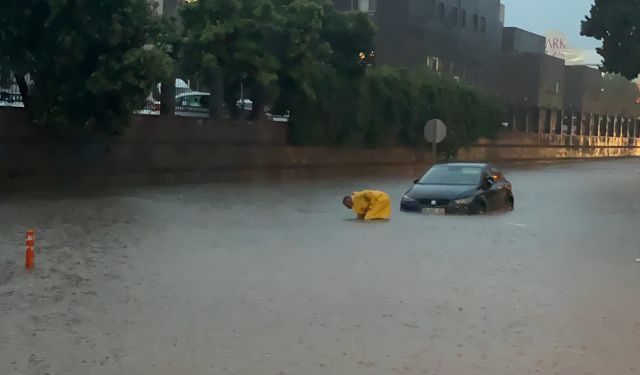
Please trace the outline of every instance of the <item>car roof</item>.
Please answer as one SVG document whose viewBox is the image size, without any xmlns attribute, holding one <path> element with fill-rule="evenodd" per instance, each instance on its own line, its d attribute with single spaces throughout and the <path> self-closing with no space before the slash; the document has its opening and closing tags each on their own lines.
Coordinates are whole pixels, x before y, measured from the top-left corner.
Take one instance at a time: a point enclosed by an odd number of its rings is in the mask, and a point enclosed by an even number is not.
<svg viewBox="0 0 640 375">
<path fill-rule="evenodd" d="M 436 166 L 444 166 L 465 167 L 475 167 L 484 168 L 490 165 L 486 163 L 466 163 L 456 162 L 454 163 L 440 163 L 433 165 Z"/>
<path fill-rule="evenodd" d="M 209 96 L 210 94 L 211 93 L 192 91 L 194 92 L 187 92 L 179 94 L 175 97 L 178 98 L 188 96 Z"/>
</svg>

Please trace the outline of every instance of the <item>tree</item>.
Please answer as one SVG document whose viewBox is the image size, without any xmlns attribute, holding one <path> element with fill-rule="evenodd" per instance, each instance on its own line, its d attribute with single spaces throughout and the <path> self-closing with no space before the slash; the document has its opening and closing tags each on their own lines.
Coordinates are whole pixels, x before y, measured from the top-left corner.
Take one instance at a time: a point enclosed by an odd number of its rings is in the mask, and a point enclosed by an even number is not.
<svg viewBox="0 0 640 375">
<path fill-rule="evenodd" d="M 23 95 L 24 100 L 30 99 L 27 109 L 36 123 L 65 132 L 80 133 L 96 130 L 107 132 L 118 131 L 130 121 L 135 109 L 141 108 L 152 86 L 166 75 L 171 66 L 171 61 L 164 51 L 156 46 L 154 38 L 158 21 L 148 0 L 116 0 L 96 2 L 89 0 L 51 0 L 50 12 L 47 17 L 33 16 L 34 21 L 24 31 L 19 28 L 20 14 L 35 15 L 29 9 L 37 1 L 16 1 L 12 3 L 1 3 L 0 12 L 4 17 L 12 18 L 4 12 L 9 10 L 17 20 L 1 25 L 3 38 L 13 43 L 6 45 L 6 65 L 20 77 L 23 73 L 30 73 L 34 83 Z"/>
<path fill-rule="evenodd" d="M 222 78 L 224 89 L 224 99 L 231 112 L 237 112 L 236 104 L 242 84 L 252 92 L 254 116 L 259 116 L 264 98 L 264 90 L 276 79 L 275 72 L 279 63 L 266 47 L 268 41 L 279 28 L 280 21 L 270 0 L 201 0 L 184 4 L 179 11 L 184 26 L 181 59 L 181 67 L 184 72 L 193 76 L 211 89 L 220 84 Z M 222 99 L 213 97 L 211 103 Z M 214 96 L 220 93 L 212 92 Z"/>
<path fill-rule="evenodd" d="M 44 0 L 4 0 L 0 5 L 0 82 L 5 84 L 11 81 L 11 76 L 18 85 L 26 108 L 30 110 L 30 102 L 29 89 L 25 77 L 28 72 L 32 72 L 36 65 L 36 54 L 42 42 L 41 36 L 44 30 L 45 23 L 49 17 L 51 11 L 49 3 Z"/>
<path fill-rule="evenodd" d="M 592 37 L 602 41 L 602 46 L 596 50 L 604 59 L 604 69 L 610 72 L 618 73 L 629 79 L 635 79 L 640 73 L 640 0 L 596 0 L 591 9 L 590 14 L 582 23 L 581 35 Z"/>
<path fill-rule="evenodd" d="M 280 62 L 278 73 L 278 83 L 279 93 L 274 106 L 274 112 L 279 113 L 290 110 L 292 115 L 291 120 L 293 141 L 297 143 L 305 142 L 306 139 L 324 139 L 331 143 L 343 143 L 349 138 L 357 124 L 358 109 L 350 105 L 359 94 L 360 84 L 358 80 L 366 70 L 359 60 L 360 51 L 368 53 L 373 50 L 374 28 L 367 15 L 359 12 L 350 13 L 338 12 L 329 1 L 294 0 L 275 0 L 280 14 L 284 15 L 284 24 L 275 49 L 275 54 Z"/>
<path fill-rule="evenodd" d="M 303 99 L 301 95 L 311 98 L 315 98 L 314 86 L 309 81 L 314 74 L 320 75 L 327 67 L 322 67 L 328 59 L 331 51 L 329 45 L 321 37 L 324 9 L 317 2 L 294 0 L 277 0 L 278 11 L 284 15 L 281 31 L 272 42 L 270 47 L 279 62 L 279 67 L 277 71 L 279 91 L 279 95 L 274 108 L 280 112 L 286 110 L 288 106 L 298 104 L 294 101 Z"/>
<path fill-rule="evenodd" d="M 363 74 L 365 70 L 360 57 L 361 53 L 368 57 L 375 52 L 375 28 L 367 13 L 363 12 L 348 12 L 348 13 L 337 11 L 331 3 L 325 2 L 323 22 L 322 37 L 329 45 L 331 49 L 330 64 L 337 69 L 351 76 Z"/>
<path fill-rule="evenodd" d="M 290 110 L 290 133 L 294 144 L 337 145 L 364 145 L 372 147 L 403 144 L 413 146 L 424 146 L 422 129 L 427 119 L 439 117 L 447 121 L 451 135 L 443 146 L 451 150 L 471 144 L 479 137 L 496 135 L 503 115 L 502 105 L 493 95 L 459 84 L 452 78 L 439 75 L 427 69 L 410 70 L 386 66 L 369 67 L 362 63 L 361 55 L 370 56 L 374 50 L 374 28 L 368 14 L 360 12 L 337 12 L 329 0 L 200 0 L 183 7 L 180 12 L 184 26 L 181 68 L 211 86 L 222 81 L 212 73 L 219 71 L 223 72 L 226 93 L 225 98 L 230 109 L 234 111 L 240 82 L 252 88 L 255 110 L 261 110 L 261 103 L 255 100 L 256 88 L 274 95 L 273 113 L 280 114 Z"/>
<path fill-rule="evenodd" d="M 608 109 L 610 115 L 621 115 L 627 117 L 637 117 L 639 109 L 636 101 L 640 96 L 638 86 L 622 76 L 614 74 L 605 74 L 601 83 L 601 90 L 598 90 L 598 100 L 600 107 Z"/>
<path fill-rule="evenodd" d="M 224 99 L 232 113 L 236 111 L 236 104 L 241 84 L 250 91 L 253 102 L 254 117 L 258 115 L 264 101 L 272 97 L 275 101 L 273 111 L 280 114 L 288 110 L 298 112 L 298 117 L 316 114 L 316 121 L 322 117 L 309 109 L 322 104 L 318 101 L 321 88 L 330 90 L 363 72 L 358 56 L 361 51 L 368 53 L 373 50 L 374 29 L 367 15 L 360 13 L 345 13 L 336 11 L 329 0 L 201 0 L 182 5 L 180 13 L 184 27 L 183 36 L 183 49 L 180 60 L 182 70 L 211 88 L 215 86 L 216 80 L 215 72 L 220 71 L 224 78 Z M 332 97 L 331 93 L 327 91 L 325 98 Z"/>
<path fill-rule="evenodd" d="M 469 146 L 480 137 L 491 137 L 497 134 L 504 112 L 504 108 L 494 95 L 457 82 L 451 77 L 435 73 L 428 68 L 404 69 L 388 66 L 381 66 L 368 70 L 364 80 L 364 87 L 358 101 L 352 105 L 364 114 L 359 131 L 363 132 L 365 144 L 371 146 L 402 144 L 409 146 L 427 146 L 423 137 L 423 128 L 426 121 L 435 118 L 441 119 L 447 124 L 448 135 L 441 147 L 442 150 L 454 151 L 461 147 Z"/>
</svg>

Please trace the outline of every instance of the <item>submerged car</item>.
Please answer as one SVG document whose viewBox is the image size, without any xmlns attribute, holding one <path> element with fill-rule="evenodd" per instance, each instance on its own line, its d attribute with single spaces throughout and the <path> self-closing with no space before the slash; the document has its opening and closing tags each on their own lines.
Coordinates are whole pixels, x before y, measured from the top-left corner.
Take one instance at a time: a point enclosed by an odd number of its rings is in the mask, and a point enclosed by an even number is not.
<svg viewBox="0 0 640 375">
<path fill-rule="evenodd" d="M 401 210 L 405 211 L 439 215 L 450 214 L 484 214 L 491 211 L 514 210 L 514 197 L 511 183 L 505 178 L 503 173 L 491 165 L 479 163 L 450 163 L 434 165 L 421 179 L 415 181 L 413 187 L 406 192 L 401 201 Z"/>
</svg>

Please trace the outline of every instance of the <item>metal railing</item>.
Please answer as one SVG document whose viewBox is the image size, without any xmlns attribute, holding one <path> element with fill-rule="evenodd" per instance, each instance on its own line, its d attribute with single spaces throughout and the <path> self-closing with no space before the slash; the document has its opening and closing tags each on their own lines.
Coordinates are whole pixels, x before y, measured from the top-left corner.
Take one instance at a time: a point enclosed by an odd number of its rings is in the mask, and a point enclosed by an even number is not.
<svg viewBox="0 0 640 375">
<path fill-rule="evenodd" d="M 15 80 L 12 80 L 9 85 L 4 86 L 0 86 L 0 107 L 24 107 L 24 106 L 20 92 L 19 87 L 15 84 Z"/>
<path fill-rule="evenodd" d="M 173 113 L 177 116 L 184 117 L 189 117 L 208 118 L 210 115 L 210 93 L 203 90 L 198 90 L 198 85 L 190 85 L 181 80 L 177 80 L 176 88 L 175 105 Z M 12 78 L 8 84 L 0 87 L 0 107 L 12 107 L 23 108 L 24 106 L 21 94 L 18 86 Z M 159 91 L 150 91 L 150 95 L 143 107 L 135 111 L 136 114 L 147 115 L 160 115 L 160 107 L 161 107 Z M 265 107 L 266 120 L 278 122 L 289 122 L 289 114 L 281 115 L 275 115 L 271 113 L 269 108 Z M 239 111 L 246 114 L 252 111 L 253 103 L 248 99 L 238 100 L 236 105 Z M 223 105 L 223 117 L 228 117 L 230 110 Z"/>
</svg>

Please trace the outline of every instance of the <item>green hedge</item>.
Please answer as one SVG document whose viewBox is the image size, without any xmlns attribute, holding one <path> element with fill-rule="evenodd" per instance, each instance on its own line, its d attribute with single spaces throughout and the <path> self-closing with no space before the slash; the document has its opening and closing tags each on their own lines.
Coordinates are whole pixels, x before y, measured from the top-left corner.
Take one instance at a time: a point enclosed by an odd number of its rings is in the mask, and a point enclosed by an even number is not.
<svg viewBox="0 0 640 375">
<path fill-rule="evenodd" d="M 356 77 L 341 77 L 329 68 L 324 72 L 316 72 L 316 79 L 313 83 L 316 94 L 314 98 L 299 98 L 291 112 L 292 140 L 294 144 L 309 145 L 343 145 L 364 146 L 373 148 L 399 145 L 415 147 L 427 147 L 422 133 L 424 125 L 429 119 L 438 118 L 447 123 L 448 135 L 441 148 L 445 152 L 468 146 L 481 137 L 493 138 L 497 133 L 504 116 L 504 106 L 496 96 L 480 89 L 459 83 L 450 77 L 437 74 L 425 68 L 411 70 L 385 66 L 370 68 L 364 75 Z"/>
</svg>

